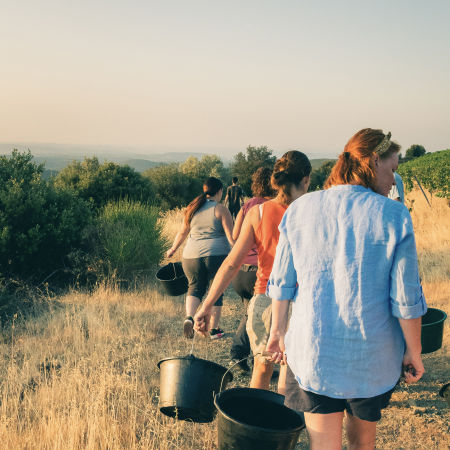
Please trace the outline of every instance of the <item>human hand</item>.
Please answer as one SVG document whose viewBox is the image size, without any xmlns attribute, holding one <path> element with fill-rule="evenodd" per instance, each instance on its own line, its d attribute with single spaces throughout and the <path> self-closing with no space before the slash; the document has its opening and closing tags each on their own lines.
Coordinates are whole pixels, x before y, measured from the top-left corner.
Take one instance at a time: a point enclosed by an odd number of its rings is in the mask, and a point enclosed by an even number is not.
<svg viewBox="0 0 450 450">
<path fill-rule="evenodd" d="M 268 340 L 266 347 L 266 351 L 263 353 L 272 353 L 272 356 L 268 358 L 271 362 L 277 363 L 283 365 L 287 364 L 285 352 L 284 337 L 276 334 L 271 333 Z"/>
<path fill-rule="evenodd" d="M 171 249 L 170 249 L 166 252 L 166 256 L 167 258 L 171 258 L 175 252 L 175 249 L 174 251 L 172 247 Z"/>
<path fill-rule="evenodd" d="M 211 316 L 211 310 L 203 307 L 201 307 L 194 316 L 194 330 L 203 336 L 206 336 L 210 329 L 209 325 Z"/>
<path fill-rule="evenodd" d="M 415 383 L 422 377 L 425 372 L 420 353 L 418 354 L 411 354 L 407 349 L 404 356 L 402 366 L 403 364 L 403 374 L 405 378 L 405 382 L 409 384 Z"/>
</svg>

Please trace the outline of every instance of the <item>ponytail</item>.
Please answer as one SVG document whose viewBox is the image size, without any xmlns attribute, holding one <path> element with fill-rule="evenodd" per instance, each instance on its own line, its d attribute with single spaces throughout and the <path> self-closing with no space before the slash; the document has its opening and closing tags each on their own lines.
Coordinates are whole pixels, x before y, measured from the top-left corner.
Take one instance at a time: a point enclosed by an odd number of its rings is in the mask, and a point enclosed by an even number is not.
<svg viewBox="0 0 450 450">
<path fill-rule="evenodd" d="M 195 213 L 205 204 L 208 197 L 212 197 L 216 195 L 223 187 L 222 182 L 218 179 L 214 177 L 210 177 L 203 183 L 203 193 L 195 198 L 187 207 L 185 213 L 184 219 L 184 223 L 189 226 Z"/>
</svg>

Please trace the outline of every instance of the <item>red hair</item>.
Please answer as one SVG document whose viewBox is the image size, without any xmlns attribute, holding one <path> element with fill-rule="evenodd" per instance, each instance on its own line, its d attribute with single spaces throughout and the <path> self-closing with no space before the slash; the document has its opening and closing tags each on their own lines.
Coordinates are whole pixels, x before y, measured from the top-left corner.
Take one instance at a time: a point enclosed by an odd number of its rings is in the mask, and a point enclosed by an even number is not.
<svg viewBox="0 0 450 450">
<path fill-rule="evenodd" d="M 335 185 L 352 184 L 360 185 L 374 189 L 375 181 L 375 173 L 372 158 L 375 153 L 376 147 L 385 139 L 385 134 L 380 130 L 367 128 L 359 131 L 349 140 L 325 183 L 324 188 L 327 189 Z M 381 159 L 389 158 L 393 153 L 400 151 L 400 146 L 396 142 L 391 142 L 389 148 L 384 154 L 380 155 Z"/>
</svg>

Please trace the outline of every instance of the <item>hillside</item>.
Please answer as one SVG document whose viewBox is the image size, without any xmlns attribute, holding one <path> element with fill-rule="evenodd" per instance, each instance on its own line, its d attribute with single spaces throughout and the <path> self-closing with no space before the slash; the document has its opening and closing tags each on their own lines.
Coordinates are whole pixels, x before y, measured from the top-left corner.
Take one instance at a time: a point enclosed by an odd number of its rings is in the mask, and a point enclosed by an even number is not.
<svg viewBox="0 0 450 450">
<path fill-rule="evenodd" d="M 435 194 L 439 197 L 450 198 L 450 149 L 447 149 L 422 156 L 401 164 L 398 169 L 398 173 L 401 175 L 407 191 L 409 191 L 419 183 L 433 194 Z"/>
<path fill-rule="evenodd" d="M 168 450 L 177 449 L 216 449 L 216 423 L 200 424 L 178 421 L 162 415 L 158 408 L 160 380 L 157 364 L 163 358 L 189 354 L 192 342 L 182 338 L 183 297 L 166 297 L 151 279 L 148 284 L 124 293 L 111 286 L 100 286 L 92 292 L 74 291 L 66 295 L 54 297 L 45 294 L 32 303 L 33 316 L 16 316 L 11 324 L 3 324 L 0 343 L 1 402 L 0 427 L 1 448 L 66 449 L 110 449 L 114 448 Z M 449 381 L 449 319 L 445 325 L 444 348 L 424 356 L 425 375 L 418 384 L 410 386 L 400 383 L 393 395 L 392 402 L 378 425 L 377 448 L 392 450 L 401 448 L 430 450 L 447 448 L 449 425 L 449 412 L 447 404 L 438 394 L 439 388 Z M 430 210 L 420 192 L 415 191 L 408 195 L 407 205 L 411 207 L 418 248 L 421 275 L 428 304 L 450 313 L 448 303 L 450 284 L 450 242 L 448 236 L 450 211 L 445 200 L 436 198 Z M 231 339 L 243 312 L 241 300 L 229 289 L 225 294 L 222 324 L 227 333 L 223 339 L 214 342 L 196 337 L 193 343 L 193 351 L 196 356 L 228 366 Z M 182 221 L 180 210 L 167 213 L 164 219 L 166 236 L 172 239 Z M 235 371 L 235 378 L 228 387 L 248 386 L 249 378 Z M 297 449 L 308 449 L 308 438 L 303 430 Z M 174 257 L 179 258 L 181 249 Z"/>
</svg>

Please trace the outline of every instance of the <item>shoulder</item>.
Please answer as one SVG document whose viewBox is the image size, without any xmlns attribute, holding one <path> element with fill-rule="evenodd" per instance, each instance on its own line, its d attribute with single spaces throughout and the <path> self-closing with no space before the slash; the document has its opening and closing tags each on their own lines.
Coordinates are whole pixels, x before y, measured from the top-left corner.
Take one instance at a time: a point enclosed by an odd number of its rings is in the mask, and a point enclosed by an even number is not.
<svg viewBox="0 0 450 450">
<path fill-rule="evenodd" d="M 220 214 L 229 213 L 229 212 L 228 208 L 223 205 L 224 204 L 219 203 L 215 203 L 215 209 L 216 213 Z"/>
</svg>

